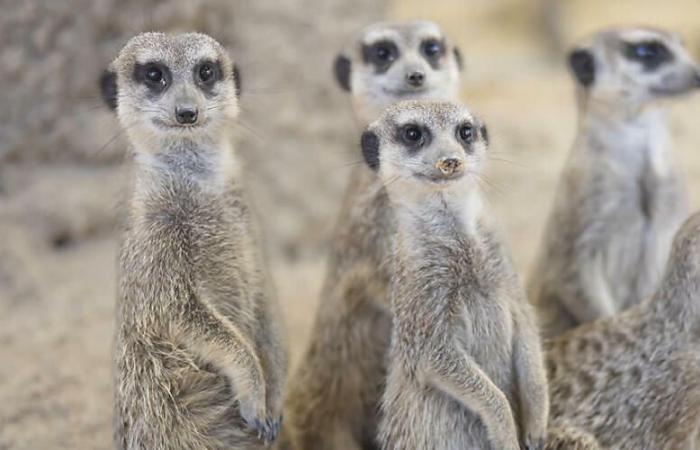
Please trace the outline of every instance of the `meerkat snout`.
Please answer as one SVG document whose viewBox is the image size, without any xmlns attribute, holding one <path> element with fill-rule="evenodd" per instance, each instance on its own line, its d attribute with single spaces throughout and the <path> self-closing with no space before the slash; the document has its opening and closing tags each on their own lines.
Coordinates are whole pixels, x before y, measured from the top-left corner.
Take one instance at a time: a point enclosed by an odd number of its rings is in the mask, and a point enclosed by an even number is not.
<svg viewBox="0 0 700 450">
<path fill-rule="evenodd" d="M 438 160 L 435 166 L 444 176 L 448 177 L 462 173 L 464 164 L 462 159 L 458 157 L 443 157 Z"/>
<path fill-rule="evenodd" d="M 181 105 L 176 106 L 175 111 L 176 119 L 179 124 L 184 125 L 192 125 L 196 124 L 198 117 L 198 108 L 194 105 L 187 104 L 180 106 Z"/>
<path fill-rule="evenodd" d="M 406 81 L 410 86 L 415 87 L 419 87 L 423 85 L 425 78 L 425 74 L 420 71 L 413 71 L 406 74 Z"/>
</svg>

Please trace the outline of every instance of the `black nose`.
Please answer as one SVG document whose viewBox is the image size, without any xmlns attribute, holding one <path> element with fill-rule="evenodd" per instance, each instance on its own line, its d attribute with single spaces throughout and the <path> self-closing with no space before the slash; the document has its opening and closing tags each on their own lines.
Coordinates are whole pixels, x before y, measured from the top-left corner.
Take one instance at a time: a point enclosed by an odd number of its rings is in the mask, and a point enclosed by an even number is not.
<svg viewBox="0 0 700 450">
<path fill-rule="evenodd" d="M 193 108 L 176 108 L 176 119 L 179 124 L 193 124 L 197 121 L 198 113 L 197 109 Z"/>
<path fill-rule="evenodd" d="M 424 83 L 425 75 L 421 72 L 416 71 L 411 73 L 407 74 L 406 79 L 407 83 L 412 86 L 417 87 L 421 86 Z"/>
<path fill-rule="evenodd" d="M 700 87 L 700 72 L 696 72 L 695 77 L 696 86 Z"/>
</svg>

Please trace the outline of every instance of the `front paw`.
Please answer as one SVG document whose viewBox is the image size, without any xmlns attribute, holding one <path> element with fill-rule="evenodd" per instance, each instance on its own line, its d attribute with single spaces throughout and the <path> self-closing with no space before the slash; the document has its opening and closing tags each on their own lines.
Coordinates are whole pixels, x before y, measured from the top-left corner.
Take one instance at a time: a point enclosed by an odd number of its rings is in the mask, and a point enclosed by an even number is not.
<svg viewBox="0 0 700 450">
<path fill-rule="evenodd" d="M 274 417 L 267 413 L 264 402 L 260 401 L 240 402 L 240 404 L 240 413 L 248 428 L 257 434 L 258 439 L 262 440 L 266 443 L 271 443 L 277 438 L 281 425 L 281 417 Z"/>
<path fill-rule="evenodd" d="M 528 435 L 525 439 L 524 443 L 522 445 L 522 450 L 544 450 L 545 446 L 545 437 L 535 437 Z"/>
<path fill-rule="evenodd" d="M 274 442 L 277 438 L 281 429 L 282 417 L 275 419 L 269 416 L 262 420 L 255 418 L 250 422 L 246 421 L 250 429 L 257 433 L 257 438 L 268 444 Z"/>
</svg>

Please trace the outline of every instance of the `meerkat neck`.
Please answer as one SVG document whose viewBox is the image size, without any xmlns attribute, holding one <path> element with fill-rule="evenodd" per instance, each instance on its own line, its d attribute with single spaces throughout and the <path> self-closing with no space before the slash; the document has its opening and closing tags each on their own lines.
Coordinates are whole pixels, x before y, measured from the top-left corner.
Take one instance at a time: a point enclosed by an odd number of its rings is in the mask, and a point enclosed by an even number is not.
<svg viewBox="0 0 700 450">
<path fill-rule="evenodd" d="M 578 139 L 585 148 L 592 148 L 597 154 L 610 156 L 618 159 L 629 167 L 633 167 L 636 160 L 639 168 L 650 168 L 663 176 L 669 169 L 669 162 L 667 132 L 665 112 L 661 107 L 649 107 L 633 111 L 623 111 L 598 105 L 590 105 L 580 113 Z"/>
<path fill-rule="evenodd" d="M 454 238 L 456 234 L 475 235 L 482 215 L 483 205 L 479 192 L 474 188 L 470 188 L 464 191 L 452 190 L 438 191 L 423 195 L 418 198 L 406 196 L 396 202 L 397 220 L 402 235 L 407 239 L 412 240 L 412 236 L 422 236 L 427 233 L 437 237 L 443 235 L 447 238 Z"/>
<path fill-rule="evenodd" d="M 229 190 L 235 183 L 238 173 L 238 166 L 232 146 L 228 140 L 223 139 L 218 142 L 186 139 L 178 139 L 165 142 L 163 146 L 155 150 L 135 149 L 135 171 L 136 181 L 134 201 L 143 204 L 154 198 L 161 198 L 161 192 L 166 189 L 171 191 L 177 186 L 180 190 L 189 189 L 195 189 L 200 192 L 212 195 L 220 195 Z"/>
</svg>

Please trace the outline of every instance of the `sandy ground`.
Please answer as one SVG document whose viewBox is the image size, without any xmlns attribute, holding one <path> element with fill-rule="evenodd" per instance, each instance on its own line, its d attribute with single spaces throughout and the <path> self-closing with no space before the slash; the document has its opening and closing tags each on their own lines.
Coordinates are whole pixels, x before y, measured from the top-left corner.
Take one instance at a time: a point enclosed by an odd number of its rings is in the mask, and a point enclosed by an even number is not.
<svg viewBox="0 0 700 450">
<path fill-rule="evenodd" d="M 52 195 L 70 196 L 76 182 L 95 183 L 123 175 L 118 171 L 52 171 L 46 174 L 31 168 L 12 172 L 15 180 L 0 180 L 0 195 L 4 184 L 14 187 L 15 195 L 0 196 L 0 449 L 111 449 L 110 349 L 113 325 L 115 233 L 96 231 L 78 245 L 73 245 L 59 232 L 42 230 L 42 216 L 31 217 L 32 232 L 26 232 L 27 222 L 13 220 L 38 202 L 49 203 Z M 463 96 L 469 105 L 486 119 L 494 139 L 487 197 L 504 229 L 519 269 L 525 275 L 535 252 L 563 161 L 574 133 L 575 117 L 572 86 L 558 56 L 547 51 L 604 25 L 637 21 L 682 30 L 691 45 L 700 43 L 700 5 L 690 0 L 675 0 L 662 5 L 650 0 L 630 0 L 617 2 L 572 0 L 562 10 L 561 43 L 547 43 L 539 32 L 543 27 L 534 1 L 448 0 L 437 2 L 406 0 L 390 4 L 389 17 L 402 19 L 422 17 L 439 21 L 461 48 L 467 62 Z M 287 323 L 288 342 L 295 361 L 307 337 L 324 271 L 325 247 L 337 210 L 338 198 L 349 169 L 343 166 L 357 158 L 341 150 L 324 163 L 325 177 L 335 179 L 326 192 L 317 193 L 318 203 L 304 206 L 319 217 L 319 227 L 303 235 L 303 242 L 321 249 L 307 253 L 275 248 L 276 243 L 298 238 L 298 229 L 281 240 L 272 235 L 271 267 Z M 700 208 L 700 127 L 694 125 L 700 110 L 700 95 L 670 104 L 674 152 L 687 178 L 693 209 Z M 72 205 L 77 215 L 90 209 L 89 193 L 81 192 Z M 43 175 L 56 178 L 44 189 L 20 189 Z M 296 186 L 297 192 L 326 189 L 311 179 L 307 185 Z M 256 135 L 266 142 L 264 124 L 252 124 Z M 283 95 L 280 101 L 295 102 L 304 92 Z M 77 223 L 84 229 L 104 230 L 98 223 Z M 303 117 L 288 117 L 288 132 L 295 133 L 294 121 Z M 274 211 L 262 211 L 266 222 L 274 221 Z M 341 94 L 329 90 L 334 101 L 342 103 Z M 112 221 L 119 211 L 115 208 L 104 220 Z M 114 191 L 100 194 L 118 196 L 120 190 L 115 186 Z M 47 251 L 46 232 L 53 251 Z"/>
</svg>

